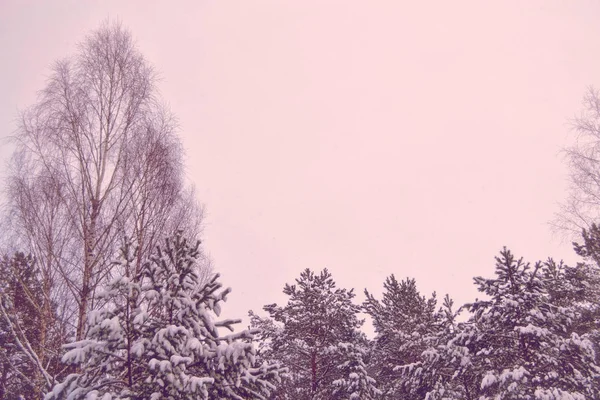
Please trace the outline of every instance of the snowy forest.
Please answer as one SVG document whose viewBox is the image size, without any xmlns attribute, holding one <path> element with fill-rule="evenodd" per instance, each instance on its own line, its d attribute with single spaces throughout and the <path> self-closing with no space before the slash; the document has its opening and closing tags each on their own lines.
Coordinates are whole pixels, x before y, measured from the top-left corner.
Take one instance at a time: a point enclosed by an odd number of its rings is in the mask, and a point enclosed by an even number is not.
<svg viewBox="0 0 600 400">
<path fill-rule="evenodd" d="M 600 216 L 600 96 L 592 89 L 586 94 L 581 118 L 573 122 L 581 140 L 566 152 L 572 179 L 571 190 L 554 225 L 573 240 L 573 250 L 581 261 L 572 266 L 553 259 L 527 261 L 503 247 L 483 275 L 472 279 L 481 296 L 466 304 L 456 304 L 450 295 L 422 294 L 413 278 L 391 274 L 384 280 L 382 296 L 374 295 L 373 288 L 342 288 L 328 269 L 304 269 L 293 282 L 269 282 L 282 288 L 287 302 L 249 311 L 250 326 L 242 328 L 241 320 L 221 317 L 230 291 L 200 243 L 204 211 L 193 189 L 184 178 L 184 153 L 175 116 L 158 93 L 156 72 L 134 44 L 131 33 L 120 24 L 106 23 L 80 41 L 76 54 L 55 63 L 35 103 L 21 113 L 14 141 L 15 150 L 4 172 L 0 272 L 0 399 L 298 399 L 462 399 L 466 400 L 519 399 L 556 400 L 600 399 L 600 227 L 595 224 Z M 374 338 L 364 332 L 365 317 L 373 322 Z M 356 301 L 356 290 L 364 292 L 364 302 Z"/>
</svg>

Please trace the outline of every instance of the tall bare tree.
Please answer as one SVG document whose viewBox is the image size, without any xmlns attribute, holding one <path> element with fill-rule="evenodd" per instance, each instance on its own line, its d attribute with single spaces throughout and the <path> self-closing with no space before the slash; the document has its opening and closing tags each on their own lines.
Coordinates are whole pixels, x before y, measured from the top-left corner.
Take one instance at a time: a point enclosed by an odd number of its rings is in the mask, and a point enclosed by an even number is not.
<svg viewBox="0 0 600 400">
<path fill-rule="evenodd" d="M 119 24 L 107 22 L 84 39 L 74 57 L 56 62 L 45 88 L 40 92 L 37 102 L 23 113 L 15 137 L 16 150 L 11 160 L 6 195 L 6 214 L 12 234 L 7 241 L 29 250 L 34 254 L 44 277 L 44 294 L 50 302 L 58 303 L 65 321 L 72 321 L 71 330 L 77 340 L 85 338 L 87 313 L 100 305 L 95 303 L 95 289 L 112 276 L 114 265 L 112 261 L 124 235 L 131 236 L 140 250 L 138 260 L 154 248 L 159 238 L 175 230 L 183 230 L 189 235 L 199 234 L 202 212 L 192 189 L 186 187 L 182 163 L 183 151 L 177 135 L 177 125 L 173 116 L 161 103 L 156 93 L 156 73 L 135 46 L 130 33 Z M 209 267 L 205 262 L 205 274 Z"/>
<path fill-rule="evenodd" d="M 564 150 L 565 157 L 569 168 L 569 179 L 568 195 L 552 223 L 557 230 L 566 234 L 570 238 L 579 238 L 583 229 L 589 230 L 593 223 L 600 223 L 600 93 L 595 89 L 590 87 L 584 96 L 583 109 L 580 115 L 572 120 L 572 127 L 576 134 L 574 144 Z"/>
</svg>

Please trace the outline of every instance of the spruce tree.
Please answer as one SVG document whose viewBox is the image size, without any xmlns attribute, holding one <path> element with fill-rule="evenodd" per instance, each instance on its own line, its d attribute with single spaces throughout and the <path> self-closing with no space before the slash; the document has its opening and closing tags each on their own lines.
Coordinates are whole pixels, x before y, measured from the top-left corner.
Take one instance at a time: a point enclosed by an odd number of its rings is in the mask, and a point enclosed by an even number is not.
<svg viewBox="0 0 600 400">
<path fill-rule="evenodd" d="M 532 266 L 517 258 L 505 248 L 496 259 L 496 276 L 492 278 L 475 277 L 474 281 L 478 288 L 488 298 L 466 305 L 472 316 L 437 351 L 437 365 L 445 365 L 455 370 L 452 376 L 429 393 L 431 399 L 440 399 L 446 397 L 449 391 L 461 390 L 459 395 L 454 394 L 453 398 L 476 399 L 543 399 L 552 400 L 598 398 L 600 394 L 599 388 L 600 370 L 595 363 L 592 343 L 576 332 L 574 321 L 579 318 L 576 308 L 562 306 L 554 302 L 548 282 L 544 278 L 556 264 L 539 262 Z"/>
<path fill-rule="evenodd" d="M 135 270 L 136 254 L 128 243 L 122 248 L 121 265 L 125 275 L 113 281 L 99 297 L 110 301 L 104 309 L 90 314 L 87 339 L 71 343 L 62 361 L 74 365 L 78 371 L 56 386 L 46 399 L 86 399 L 90 398 L 125 399 L 264 399 L 268 397 L 278 379 L 278 367 L 266 364 L 259 365 L 255 363 L 254 332 L 246 330 L 221 336 L 218 328 L 232 329 L 239 320 L 215 321 L 230 289 L 222 290 L 216 274 L 207 284 L 202 284 L 198 272 L 199 243 L 191 245 L 179 233 L 167 240 L 143 266 L 138 276 L 130 273 Z"/>
<path fill-rule="evenodd" d="M 516 258 L 505 248 L 496 260 L 496 277 L 491 279 L 475 278 L 478 290 L 486 294 L 490 299 L 477 301 L 470 305 L 470 310 L 473 314 L 473 334 L 468 345 L 472 354 L 477 356 L 477 366 L 483 374 L 480 387 L 483 398 L 521 399 L 528 396 L 561 399 L 570 396 L 574 398 L 597 398 L 600 394 L 599 388 L 600 370 L 595 363 L 591 342 L 577 333 L 573 322 L 578 319 L 578 311 L 572 307 L 564 307 L 554 301 L 544 277 L 555 264 L 538 262 L 533 266 Z"/>
</svg>

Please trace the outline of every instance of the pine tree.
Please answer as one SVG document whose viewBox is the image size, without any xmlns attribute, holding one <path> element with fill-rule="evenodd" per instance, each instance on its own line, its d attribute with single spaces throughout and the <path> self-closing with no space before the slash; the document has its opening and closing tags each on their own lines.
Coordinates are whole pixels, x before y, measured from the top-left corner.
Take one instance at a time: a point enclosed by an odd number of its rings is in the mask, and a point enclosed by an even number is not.
<svg viewBox="0 0 600 400">
<path fill-rule="evenodd" d="M 554 291 L 552 292 L 558 300 L 571 306 L 576 307 L 580 317 L 577 322 L 578 333 L 590 339 L 594 344 L 596 352 L 596 363 L 600 366 L 600 227 L 592 223 L 591 229 L 582 231 L 583 244 L 574 243 L 575 252 L 586 260 L 572 268 L 565 268 L 564 273 L 558 275 L 553 281 L 551 287 L 563 288 L 560 292 Z"/>
<path fill-rule="evenodd" d="M 478 289 L 488 297 L 463 306 L 472 314 L 467 322 L 458 323 L 446 300 L 438 319 L 442 324 L 436 338 L 430 342 L 423 354 L 423 362 L 403 369 L 416 384 L 425 380 L 430 389 L 424 398 L 430 400 L 453 399 L 479 400 L 526 399 L 552 400 L 600 398 L 600 368 L 595 363 L 592 342 L 584 335 L 580 334 L 581 318 L 578 308 L 567 301 L 582 295 L 574 289 L 580 286 L 573 277 L 573 270 L 551 260 L 531 265 L 515 258 L 511 252 L 505 248 L 496 259 L 496 277 L 489 279 L 478 277 L 474 279 Z M 556 280 L 571 275 L 572 281 L 560 283 Z"/>
<path fill-rule="evenodd" d="M 307 268 L 301 274 L 294 285 L 285 284 L 284 292 L 289 298 L 287 304 L 283 307 L 272 304 L 264 307 L 272 319 L 261 319 L 254 315 L 253 325 L 268 328 L 263 332 L 266 345 L 264 355 L 288 368 L 288 377 L 276 393 L 277 399 L 370 399 L 377 398 L 381 392 L 376 388 L 374 379 L 368 373 L 364 358 L 367 350 L 366 336 L 360 331 L 363 321 L 358 318 L 360 306 L 353 304 L 354 293 L 345 289 L 337 288 L 332 276 L 326 269 L 317 274 Z"/>
<path fill-rule="evenodd" d="M 192 247 L 179 233 L 166 241 L 143 267 L 138 276 L 130 273 L 135 270 L 136 255 L 129 244 L 123 245 L 121 265 L 125 275 L 113 281 L 99 297 L 110 301 L 104 309 L 90 314 L 88 339 L 71 343 L 62 360 L 77 367 L 79 372 L 69 375 L 65 381 L 55 386 L 46 399 L 81 399 L 96 398 L 127 399 L 266 399 L 278 378 L 278 367 L 266 364 L 257 365 L 255 361 L 254 331 L 247 330 L 222 336 L 217 329 L 226 328 L 231 331 L 238 320 L 215 321 L 230 289 L 222 290 L 216 274 L 207 284 L 201 284 L 198 272 L 199 243 Z"/>
<path fill-rule="evenodd" d="M 537 262 L 533 267 L 521 259 L 517 260 L 510 251 L 504 249 L 496 259 L 496 276 L 491 279 L 479 277 L 474 279 L 479 291 L 483 292 L 489 299 L 476 301 L 466 306 L 473 315 L 453 336 L 446 345 L 442 357 L 449 365 L 454 364 L 456 369 L 450 381 L 432 392 L 431 398 L 440 398 L 445 389 L 458 387 L 457 383 L 462 382 L 464 390 L 460 398 L 471 399 L 575 399 L 598 398 L 600 370 L 594 362 L 594 354 L 591 342 L 577 333 L 573 323 L 578 318 L 576 309 L 556 305 L 543 278 L 553 264 Z"/>
<path fill-rule="evenodd" d="M 365 311 L 371 316 L 376 334 L 373 351 L 373 367 L 376 372 L 376 376 L 385 398 L 422 399 L 427 390 L 426 386 L 411 387 L 411 381 L 403 378 L 401 366 L 420 362 L 422 353 L 426 347 L 426 339 L 433 333 L 436 302 L 435 293 L 428 299 L 418 293 L 415 279 L 408 279 L 398 282 L 393 274 L 385 279 L 383 297 L 381 301 L 377 300 L 365 289 L 366 300 L 363 304 Z"/>
<path fill-rule="evenodd" d="M 454 301 L 446 294 L 441 308 L 436 312 L 428 332 L 419 343 L 423 350 L 416 362 L 397 366 L 394 370 L 401 375 L 400 381 L 403 382 L 406 397 L 415 398 L 423 398 L 429 400 L 454 399 L 472 399 L 473 387 L 477 385 L 468 354 L 468 348 L 460 343 L 457 339 L 463 337 L 465 324 L 457 322 L 461 309 L 454 311 Z"/>
<path fill-rule="evenodd" d="M 343 399 L 373 399 L 380 398 L 381 392 L 377 387 L 375 379 L 370 376 L 365 360 L 367 351 L 367 346 L 364 339 L 356 343 L 341 343 L 336 347 L 341 356 L 345 361 L 337 367 L 341 374 L 341 378 L 333 381 L 332 384 L 334 388 L 333 392 L 334 398 Z"/>
</svg>

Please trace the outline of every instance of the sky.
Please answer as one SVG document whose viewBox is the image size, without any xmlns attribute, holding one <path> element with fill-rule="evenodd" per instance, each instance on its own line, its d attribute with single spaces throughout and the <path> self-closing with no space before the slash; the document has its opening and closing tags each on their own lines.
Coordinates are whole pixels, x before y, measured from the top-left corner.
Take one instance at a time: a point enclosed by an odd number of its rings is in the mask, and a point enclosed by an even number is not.
<svg viewBox="0 0 600 400">
<path fill-rule="evenodd" d="M 154 2 L 150 1 L 0 0 L 0 140 L 14 132 L 17 111 L 33 103 L 54 61 L 74 54 L 77 42 L 108 18 L 120 20 L 132 33 L 140 50 L 161 74 L 160 93 L 179 119 L 181 137 L 186 150 L 187 176 L 207 210 L 202 241 L 225 285 L 233 289 L 225 308 L 227 316 L 245 317 L 249 308 L 259 312 L 264 304 L 286 302 L 281 290 L 305 269 L 329 269 L 340 287 L 354 288 L 360 302 L 365 288 L 379 297 L 386 275 L 415 278 L 422 293 L 450 294 L 459 305 L 478 297 L 472 277 L 493 275 L 495 257 L 504 245 L 531 262 L 551 256 L 572 263 L 578 260 L 570 245 L 552 232 L 548 223 L 566 195 L 568 172 L 560 151 L 574 139 L 568 121 L 582 110 L 582 97 L 589 85 L 600 85 L 600 3 L 596 1 L 392 1 L 274 0 Z M 5 163 L 12 150 L 5 140 L 0 141 L 0 162 Z"/>
</svg>

